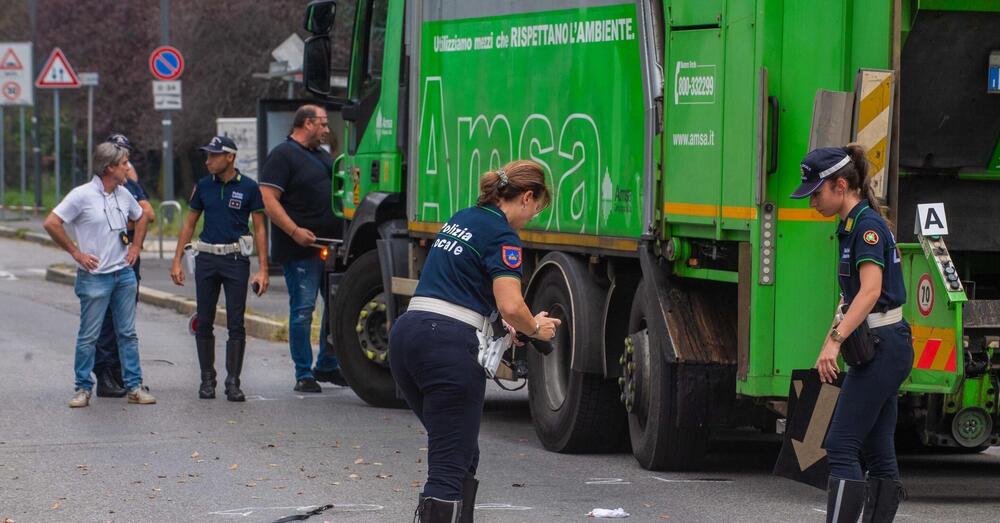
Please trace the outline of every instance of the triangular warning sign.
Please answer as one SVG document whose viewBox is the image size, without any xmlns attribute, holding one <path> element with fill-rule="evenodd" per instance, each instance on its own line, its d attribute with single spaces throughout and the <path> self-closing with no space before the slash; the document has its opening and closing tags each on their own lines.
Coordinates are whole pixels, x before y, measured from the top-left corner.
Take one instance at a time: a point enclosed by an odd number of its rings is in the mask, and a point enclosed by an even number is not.
<svg viewBox="0 0 1000 523">
<path fill-rule="evenodd" d="M 20 60 L 14 52 L 13 48 L 8 48 L 7 51 L 0 60 L 0 70 L 21 70 L 23 66 Z"/>
<path fill-rule="evenodd" d="M 76 74 L 61 49 L 57 47 L 53 51 L 46 62 L 40 74 L 36 80 L 35 85 L 41 88 L 76 88 L 80 87 L 80 82 Z"/>
</svg>

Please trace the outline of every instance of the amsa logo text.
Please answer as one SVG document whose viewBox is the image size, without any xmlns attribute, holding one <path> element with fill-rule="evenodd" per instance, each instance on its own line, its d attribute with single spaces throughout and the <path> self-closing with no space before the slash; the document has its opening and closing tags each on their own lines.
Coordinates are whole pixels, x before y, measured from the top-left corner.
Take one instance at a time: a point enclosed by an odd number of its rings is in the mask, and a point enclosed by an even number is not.
<svg viewBox="0 0 1000 523">
<path fill-rule="evenodd" d="M 692 104 L 715 104 L 716 65 L 700 65 L 693 61 L 677 61 L 675 67 L 674 98 L 675 105 Z"/>
</svg>

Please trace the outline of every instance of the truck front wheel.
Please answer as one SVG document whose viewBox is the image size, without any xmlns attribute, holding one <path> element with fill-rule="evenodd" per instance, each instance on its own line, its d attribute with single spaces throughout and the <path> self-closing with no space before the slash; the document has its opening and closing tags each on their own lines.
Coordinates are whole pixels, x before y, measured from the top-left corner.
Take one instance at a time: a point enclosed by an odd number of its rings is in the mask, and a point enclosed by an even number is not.
<svg viewBox="0 0 1000 523">
<path fill-rule="evenodd" d="M 388 366 L 388 328 L 381 273 L 377 252 L 373 250 L 361 255 L 349 266 L 338 289 L 329 312 L 329 323 L 332 328 L 334 349 L 340 364 L 342 374 L 354 392 L 363 400 L 373 406 L 391 408 L 402 408 L 406 406 L 404 401 L 396 397 L 396 387 Z"/>
<path fill-rule="evenodd" d="M 557 265 L 543 274 L 531 298 L 531 312 L 547 311 L 551 317 L 559 318 L 562 322 L 552 343 L 555 351 L 545 356 L 531 349 L 527 354 L 529 401 L 535 432 L 546 449 L 558 452 L 608 452 L 624 450 L 627 446 L 625 413 L 618 401 L 617 388 L 614 381 L 605 379 L 603 375 L 581 372 L 572 368 L 573 350 L 586 351 L 600 350 L 600 325 L 602 300 L 591 298 L 599 295 L 583 264 L 577 259 L 563 253 L 551 253 L 546 258 Z"/>
</svg>

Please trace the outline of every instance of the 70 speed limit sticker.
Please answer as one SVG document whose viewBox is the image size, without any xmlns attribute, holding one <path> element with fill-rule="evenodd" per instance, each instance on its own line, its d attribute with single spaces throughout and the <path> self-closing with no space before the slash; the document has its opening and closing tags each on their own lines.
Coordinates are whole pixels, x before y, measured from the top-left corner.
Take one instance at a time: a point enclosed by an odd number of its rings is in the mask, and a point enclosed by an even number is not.
<svg viewBox="0 0 1000 523">
<path fill-rule="evenodd" d="M 929 274 L 925 274 L 920 277 L 917 289 L 917 303 L 920 314 L 925 317 L 930 315 L 934 305 L 934 288 Z"/>
</svg>

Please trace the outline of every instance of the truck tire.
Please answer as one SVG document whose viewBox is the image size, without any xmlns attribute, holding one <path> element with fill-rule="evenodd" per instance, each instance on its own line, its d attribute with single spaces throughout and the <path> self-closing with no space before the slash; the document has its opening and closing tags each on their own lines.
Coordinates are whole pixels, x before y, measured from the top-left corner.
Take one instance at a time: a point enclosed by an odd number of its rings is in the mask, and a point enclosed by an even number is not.
<svg viewBox="0 0 1000 523">
<path fill-rule="evenodd" d="M 347 269 L 335 296 L 328 316 L 333 336 L 334 350 L 340 364 L 342 374 L 352 389 L 362 400 L 375 407 L 394 408 L 406 408 L 405 401 L 396 397 L 396 386 L 388 366 L 388 333 L 385 323 L 385 304 L 381 296 L 384 292 L 377 250 L 371 250 L 358 257 Z"/>
<path fill-rule="evenodd" d="M 649 343 L 632 344 L 623 357 L 624 375 L 623 386 L 627 403 L 629 432 L 633 455 L 642 467 L 649 470 L 690 470 L 700 467 L 707 449 L 708 429 L 680 427 L 678 423 L 676 390 L 677 376 L 685 370 L 683 366 L 669 363 L 657 350 L 657 340 L 649 340 Z M 644 284 L 640 284 L 633 301 L 629 321 L 629 332 L 645 335 L 649 313 L 646 309 L 645 293 L 649 288 Z"/>
<path fill-rule="evenodd" d="M 625 412 L 620 403 L 616 384 L 600 375 L 585 373 L 571 369 L 572 346 L 575 341 L 578 350 L 600 350 L 600 347 L 580 347 L 584 343 L 601 343 L 600 328 L 603 300 L 585 300 L 586 289 L 596 287 L 581 262 L 562 253 L 552 253 L 558 267 L 545 271 L 532 293 L 530 306 L 533 312 L 548 311 L 550 316 L 561 319 L 562 323 L 552 344 L 555 350 L 546 357 L 530 349 L 527 355 L 529 402 L 534 429 L 543 446 L 550 451 L 571 453 L 623 451 L 627 448 L 627 428 Z"/>
</svg>

